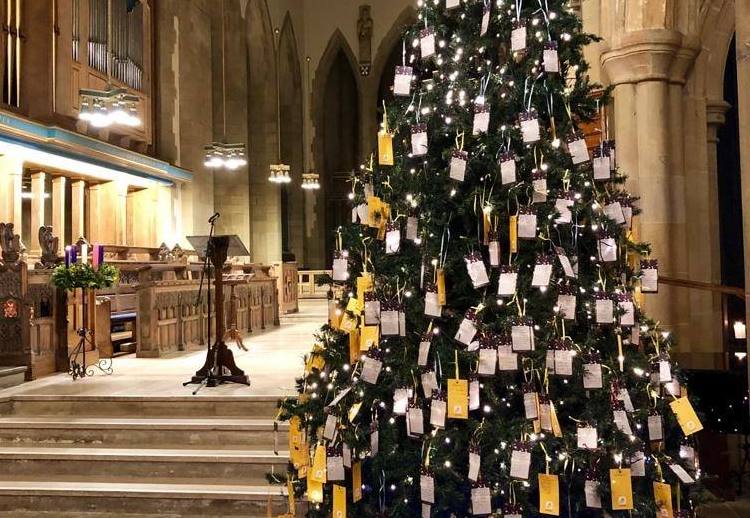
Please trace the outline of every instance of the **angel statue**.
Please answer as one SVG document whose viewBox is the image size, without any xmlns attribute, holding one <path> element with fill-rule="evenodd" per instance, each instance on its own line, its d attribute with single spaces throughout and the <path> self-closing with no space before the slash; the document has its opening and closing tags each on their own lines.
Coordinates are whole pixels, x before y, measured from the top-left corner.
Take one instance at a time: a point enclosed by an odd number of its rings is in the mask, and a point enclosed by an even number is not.
<svg viewBox="0 0 750 518">
<path fill-rule="evenodd" d="M 14 263 L 18 261 L 21 253 L 25 252 L 25 247 L 21 241 L 20 236 L 14 233 L 14 223 L 0 223 L 0 246 L 2 249 L 2 258 L 4 263 Z"/>
</svg>

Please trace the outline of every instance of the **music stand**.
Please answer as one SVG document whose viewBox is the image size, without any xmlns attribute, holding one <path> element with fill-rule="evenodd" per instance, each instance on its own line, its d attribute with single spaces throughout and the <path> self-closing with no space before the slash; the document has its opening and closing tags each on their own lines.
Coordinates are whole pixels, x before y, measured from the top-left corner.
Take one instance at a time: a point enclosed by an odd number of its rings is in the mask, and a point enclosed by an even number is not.
<svg viewBox="0 0 750 518">
<path fill-rule="evenodd" d="M 202 386 L 214 387 L 224 383 L 234 383 L 250 385 L 249 377 L 235 363 L 233 355 L 224 342 L 225 327 L 224 316 L 223 279 L 223 268 L 228 256 L 249 256 L 249 252 L 237 235 L 227 235 L 213 236 L 213 221 L 210 236 L 191 236 L 186 238 L 195 250 L 205 250 L 204 272 L 213 269 L 214 273 L 214 286 L 216 298 L 216 341 L 211 345 L 210 321 L 211 317 L 211 297 L 210 282 L 208 287 L 209 329 L 207 357 L 203 367 L 197 371 L 190 381 L 182 385 L 197 383 L 201 385 L 192 394 L 196 394 Z"/>
</svg>

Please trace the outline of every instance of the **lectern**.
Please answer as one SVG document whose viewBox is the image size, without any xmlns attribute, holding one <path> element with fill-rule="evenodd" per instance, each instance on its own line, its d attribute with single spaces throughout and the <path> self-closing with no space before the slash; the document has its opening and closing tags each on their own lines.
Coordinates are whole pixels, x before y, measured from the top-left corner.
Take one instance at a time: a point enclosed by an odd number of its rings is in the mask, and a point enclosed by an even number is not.
<svg viewBox="0 0 750 518">
<path fill-rule="evenodd" d="M 249 378 L 235 363 L 232 352 L 228 348 L 224 340 L 225 330 L 223 284 L 223 268 L 228 256 L 248 256 L 249 252 L 237 235 L 227 235 L 213 236 L 213 222 L 210 236 L 192 236 L 187 238 L 195 250 L 205 250 L 205 256 L 204 269 L 208 268 L 209 260 L 213 270 L 216 305 L 216 341 L 211 345 L 210 319 L 211 307 L 211 295 L 210 284 L 208 291 L 209 333 L 207 357 L 205 363 L 185 385 L 195 383 L 212 387 L 228 382 L 249 385 Z"/>
</svg>

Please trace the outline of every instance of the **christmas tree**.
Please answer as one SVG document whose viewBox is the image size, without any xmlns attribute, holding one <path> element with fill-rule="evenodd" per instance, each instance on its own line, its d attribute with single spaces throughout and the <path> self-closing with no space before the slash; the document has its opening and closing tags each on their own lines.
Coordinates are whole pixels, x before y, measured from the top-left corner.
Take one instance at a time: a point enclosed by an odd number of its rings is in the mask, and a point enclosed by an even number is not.
<svg viewBox="0 0 750 518">
<path fill-rule="evenodd" d="M 309 516 L 540 516 L 675 516 L 689 508 L 699 471 L 693 441 L 701 425 L 687 397 L 687 388 L 671 358 L 672 336 L 640 311 L 644 294 L 658 289 L 658 270 L 648 245 L 636 240 L 638 209 L 617 166 L 614 142 L 609 140 L 603 112 L 610 92 L 588 82 L 582 48 L 597 38 L 583 32 L 580 20 L 563 0 L 419 0 L 417 24 L 405 33 L 403 64 L 396 69 L 392 99 L 385 103 L 376 156 L 351 178 L 352 224 L 336 230 L 329 322 L 321 331 L 298 384 L 299 398 L 283 402 L 280 417 L 290 421 L 290 488 L 310 501 Z M 599 131 L 588 145 L 582 131 L 593 124 Z"/>
</svg>

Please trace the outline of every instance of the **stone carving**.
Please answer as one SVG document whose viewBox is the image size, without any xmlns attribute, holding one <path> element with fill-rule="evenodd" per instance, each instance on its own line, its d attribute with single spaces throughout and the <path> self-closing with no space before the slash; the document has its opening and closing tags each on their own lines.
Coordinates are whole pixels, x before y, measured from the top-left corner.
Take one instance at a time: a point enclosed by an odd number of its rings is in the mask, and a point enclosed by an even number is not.
<svg viewBox="0 0 750 518">
<path fill-rule="evenodd" d="M 58 262 L 59 238 L 53 235 L 53 228 L 50 226 L 40 226 L 38 234 L 39 242 L 41 250 L 41 255 L 40 262 L 36 263 L 35 267 L 38 269 L 47 269 L 54 268 Z"/>
<path fill-rule="evenodd" d="M 158 257 L 159 261 L 167 262 L 171 262 L 171 252 L 168 246 L 164 242 L 159 246 Z"/>
<path fill-rule="evenodd" d="M 357 29 L 359 45 L 359 56 L 360 74 L 364 76 L 369 76 L 372 60 L 371 42 L 373 33 L 373 20 L 371 17 L 371 6 L 366 4 L 359 7 L 359 18 L 357 24 Z"/>
<path fill-rule="evenodd" d="M 28 294 L 33 310 L 35 316 L 40 318 L 52 316 L 53 308 L 53 289 L 51 285 L 47 284 L 30 284 L 28 290 Z"/>
<path fill-rule="evenodd" d="M 13 223 L 0 223 L 0 246 L 2 249 L 2 261 L 7 264 L 18 262 L 21 254 L 26 250 L 21 240 L 19 235 L 14 233 L 14 227 Z"/>
</svg>

